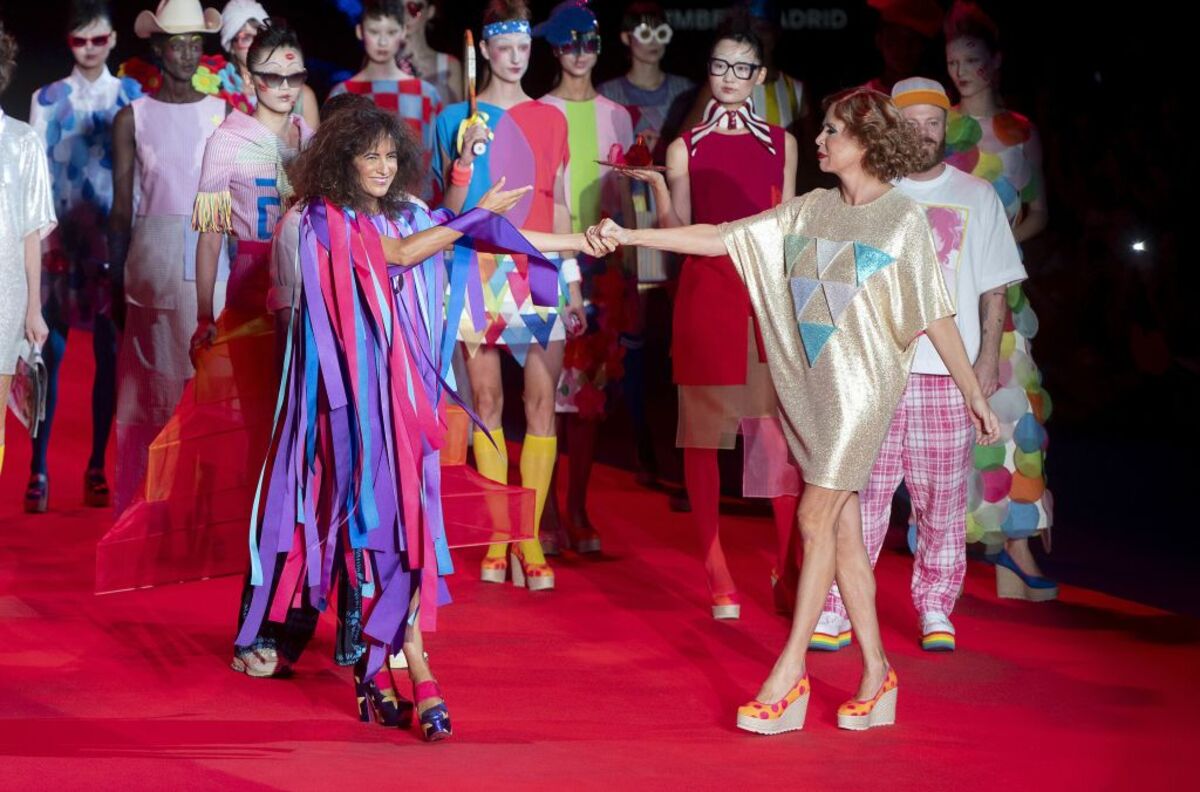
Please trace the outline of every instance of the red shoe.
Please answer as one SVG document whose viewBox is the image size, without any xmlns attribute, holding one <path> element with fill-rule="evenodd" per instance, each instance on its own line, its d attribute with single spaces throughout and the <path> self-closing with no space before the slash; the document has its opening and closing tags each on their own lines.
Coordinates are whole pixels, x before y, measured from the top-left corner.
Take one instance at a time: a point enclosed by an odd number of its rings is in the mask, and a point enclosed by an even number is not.
<svg viewBox="0 0 1200 792">
<path fill-rule="evenodd" d="M 873 698 L 863 701 L 852 699 L 842 704 L 838 710 L 838 726 L 843 729 L 860 731 L 874 727 L 894 725 L 898 690 L 898 679 L 894 670 L 889 668 L 883 684 Z"/>
<path fill-rule="evenodd" d="M 810 683 L 806 673 L 789 692 L 779 701 L 769 704 L 755 700 L 738 708 L 737 717 L 737 728 L 766 736 L 802 729 L 804 725 L 810 692 Z"/>
</svg>

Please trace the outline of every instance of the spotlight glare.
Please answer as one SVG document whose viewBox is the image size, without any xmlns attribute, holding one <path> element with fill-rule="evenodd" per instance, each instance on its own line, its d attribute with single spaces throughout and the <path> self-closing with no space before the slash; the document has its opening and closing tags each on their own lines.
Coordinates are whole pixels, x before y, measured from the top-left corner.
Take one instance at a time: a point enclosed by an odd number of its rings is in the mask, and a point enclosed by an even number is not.
<svg viewBox="0 0 1200 792">
<path fill-rule="evenodd" d="M 1146 248 L 1146 243 L 1143 241 L 1136 241 L 1131 246 L 1133 251 L 1140 253 L 1145 252 Z"/>
</svg>

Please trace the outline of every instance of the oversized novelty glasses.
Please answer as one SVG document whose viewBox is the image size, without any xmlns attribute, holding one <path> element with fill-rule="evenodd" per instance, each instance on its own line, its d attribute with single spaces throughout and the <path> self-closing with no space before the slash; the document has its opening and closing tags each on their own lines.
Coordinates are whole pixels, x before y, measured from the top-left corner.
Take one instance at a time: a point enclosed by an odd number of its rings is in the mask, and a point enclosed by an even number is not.
<svg viewBox="0 0 1200 792">
<path fill-rule="evenodd" d="M 673 35 L 673 29 L 665 22 L 660 24 L 652 28 L 647 22 L 641 22 L 631 32 L 634 39 L 645 46 L 653 43 L 657 43 L 665 45 L 671 42 Z"/>
<path fill-rule="evenodd" d="M 82 48 L 89 45 L 100 48 L 108 45 L 112 36 L 112 32 L 98 36 L 86 37 L 71 35 L 67 38 L 68 43 L 71 48 Z"/>
<path fill-rule="evenodd" d="M 754 63 L 742 62 L 732 63 L 720 58 L 712 57 L 709 61 L 709 74 L 713 76 L 724 76 L 731 68 L 735 77 L 742 80 L 750 80 L 762 66 Z"/>
<path fill-rule="evenodd" d="M 278 90 L 285 87 L 298 88 L 303 86 L 306 82 L 308 75 L 308 70 L 303 70 L 285 75 L 277 73 L 269 72 L 252 71 L 253 76 L 264 83 L 267 87 L 273 90 Z"/>
<path fill-rule="evenodd" d="M 553 48 L 557 57 L 566 54 L 573 54 L 577 56 L 584 54 L 601 54 L 601 37 L 595 33 L 588 33 L 581 36 L 573 33 L 573 41 Z"/>
</svg>

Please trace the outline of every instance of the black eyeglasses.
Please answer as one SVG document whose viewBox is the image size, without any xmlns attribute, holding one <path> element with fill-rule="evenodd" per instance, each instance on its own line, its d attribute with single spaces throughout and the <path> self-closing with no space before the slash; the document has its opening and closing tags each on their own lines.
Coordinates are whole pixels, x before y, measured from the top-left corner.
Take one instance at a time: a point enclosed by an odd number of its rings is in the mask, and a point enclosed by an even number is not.
<svg viewBox="0 0 1200 792">
<path fill-rule="evenodd" d="M 306 82 L 308 75 L 308 70 L 304 70 L 285 75 L 271 72 L 251 71 L 252 75 L 263 82 L 267 87 L 273 90 L 278 90 L 284 87 L 289 87 L 298 88 L 303 86 Z"/>
<path fill-rule="evenodd" d="M 735 77 L 742 80 L 750 80 L 762 66 L 761 64 L 742 62 L 732 63 L 720 58 L 712 57 L 709 61 L 709 74 L 713 76 L 723 76 L 732 68 Z"/>
</svg>

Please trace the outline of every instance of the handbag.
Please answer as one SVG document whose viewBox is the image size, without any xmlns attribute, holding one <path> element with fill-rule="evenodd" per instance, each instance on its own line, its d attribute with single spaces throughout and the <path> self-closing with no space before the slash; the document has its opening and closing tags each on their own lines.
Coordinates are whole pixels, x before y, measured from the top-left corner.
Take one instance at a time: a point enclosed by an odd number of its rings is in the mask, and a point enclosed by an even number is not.
<svg viewBox="0 0 1200 792">
<path fill-rule="evenodd" d="M 45 418 L 48 383 L 48 373 L 39 344 L 32 344 L 23 338 L 18 345 L 18 358 L 7 405 L 20 422 L 29 430 L 31 437 L 36 438 L 41 424 Z"/>
</svg>

